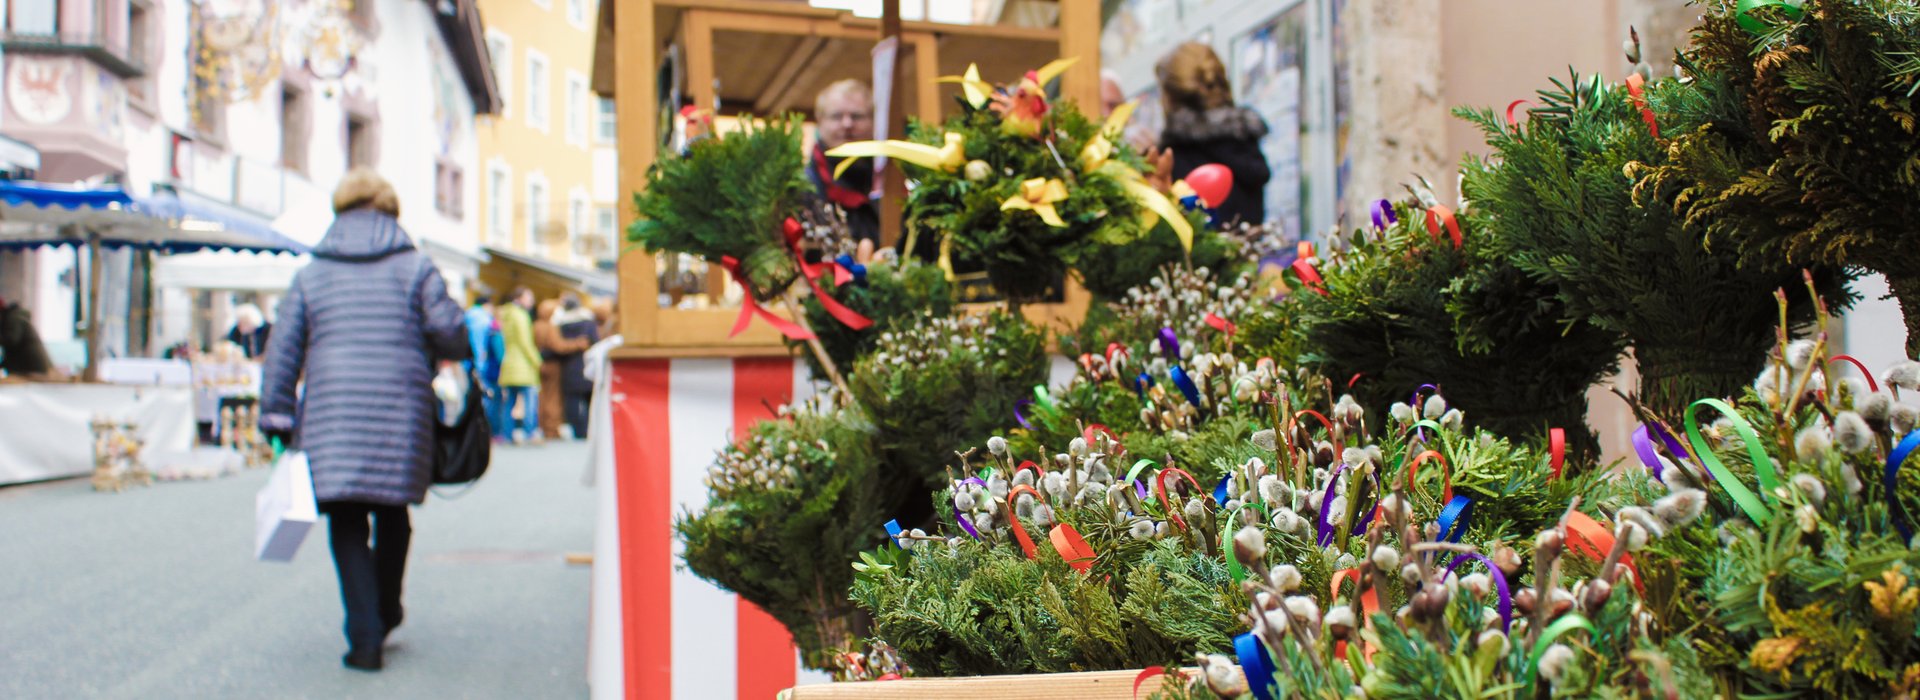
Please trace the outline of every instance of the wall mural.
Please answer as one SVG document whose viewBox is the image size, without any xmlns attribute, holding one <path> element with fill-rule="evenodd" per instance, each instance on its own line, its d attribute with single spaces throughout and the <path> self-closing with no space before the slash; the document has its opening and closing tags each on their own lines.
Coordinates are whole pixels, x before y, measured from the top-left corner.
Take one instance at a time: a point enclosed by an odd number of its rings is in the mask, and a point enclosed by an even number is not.
<svg viewBox="0 0 1920 700">
<path fill-rule="evenodd" d="M 193 123 L 198 128 L 211 130 L 219 126 L 211 113 L 215 108 L 257 97 L 281 75 L 282 28 L 279 19 L 279 3 L 262 0 L 206 0 L 192 5 L 191 26 L 191 98 L 188 102 Z"/>
</svg>

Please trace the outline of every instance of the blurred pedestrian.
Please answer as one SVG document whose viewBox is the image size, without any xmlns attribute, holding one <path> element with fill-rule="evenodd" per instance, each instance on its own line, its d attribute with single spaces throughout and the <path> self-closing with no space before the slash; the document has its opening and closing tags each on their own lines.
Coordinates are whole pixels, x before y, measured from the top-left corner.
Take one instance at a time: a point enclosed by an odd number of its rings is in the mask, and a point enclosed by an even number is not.
<svg viewBox="0 0 1920 700">
<path fill-rule="evenodd" d="M 235 308 L 236 324 L 225 337 L 227 341 L 239 346 L 247 359 L 258 361 L 267 349 L 272 328 L 271 324 L 265 322 L 263 313 L 258 306 L 248 303 Z"/>
<path fill-rule="evenodd" d="M 1171 178 L 1180 180 L 1202 165 L 1217 163 L 1226 166 L 1234 175 L 1230 194 L 1214 208 L 1216 221 L 1224 226 L 1237 220 L 1255 225 L 1265 222 L 1265 188 L 1272 174 L 1258 143 L 1268 132 L 1268 126 L 1255 111 L 1235 105 L 1224 64 L 1206 43 L 1190 42 L 1178 47 L 1156 65 L 1156 76 L 1160 84 L 1166 120 L 1159 145 L 1172 151 Z"/>
<path fill-rule="evenodd" d="M 584 352 L 600 340 L 599 323 L 592 310 L 583 305 L 576 294 L 568 292 L 562 295 L 560 310 L 555 315 L 553 324 L 557 329 L 562 341 L 578 349 L 557 354 L 560 361 L 560 390 L 564 420 L 570 428 L 574 439 L 583 439 L 587 436 L 589 406 L 593 389 L 592 381 L 586 376 Z"/>
<path fill-rule="evenodd" d="M 502 362 L 499 382 L 502 388 L 505 404 L 500 411 L 508 419 L 517 405 L 522 413 L 518 424 L 522 432 L 517 437 L 509 426 L 505 434 L 510 440 L 539 442 L 543 439 L 538 429 L 541 352 L 535 342 L 530 311 L 534 303 L 534 296 L 531 290 L 521 286 L 496 307 L 505 349 Z"/>
<path fill-rule="evenodd" d="M 506 430 L 510 430 L 510 417 L 504 416 L 499 408 L 505 403 L 499 383 L 500 367 L 504 346 L 491 297 L 492 292 L 482 286 L 475 289 L 473 303 L 464 316 L 470 343 L 474 359 L 468 363 L 468 368 L 478 380 L 483 396 L 483 410 L 493 436 L 498 441 Z"/>
<path fill-rule="evenodd" d="M 534 336 L 541 352 L 539 425 L 546 439 L 560 439 L 565 416 L 565 401 L 562 389 L 564 357 L 584 350 L 591 345 L 566 338 L 561 334 L 555 318 L 561 309 L 561 299 L 549 299 L 539 303 L 534 323 Z"/>
<path fill-rule="evenodd" d="M 422 503 L 431 482 L 436 404 L 430 384 L 437 366 L 471 358 L 460 305 L 452 299 L 437 268 L 414 244 L 398 224 L 399 201 L 392 187 L 369 169 L 356 169 L 344 176 L 332 199 L 337 218 L 312 253 L 314 260 L 296 275 L 279 310 L 278 332 L 272 334 L 264 376 L 262 429 L 285 445 L 291 439 L 308 456 L 318 509 L 328 516 L 329 540 L 342 593 L 349 650 L 342 660 L 347 667 L 371 671 L 382 669 L 384 640 L 404 619 L 401 590 L 411 531 L 407 505 Z"/>
</svg>

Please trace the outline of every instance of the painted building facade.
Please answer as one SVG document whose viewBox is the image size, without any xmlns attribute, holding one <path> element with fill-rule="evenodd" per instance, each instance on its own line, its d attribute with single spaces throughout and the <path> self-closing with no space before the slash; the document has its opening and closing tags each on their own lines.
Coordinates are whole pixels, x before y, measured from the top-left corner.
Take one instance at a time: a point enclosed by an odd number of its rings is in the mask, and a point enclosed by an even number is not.
<svg viewBox="0 0 1920 700">
<path fill-rule="evenodd" d="M 481 166 L 474 177 L 480 184 L 477 211 L 481 225 L 483 247 L 502 258 L 520 256 L 576 272 L 598 268 L 613 258 L 616 237 L 614 127 L 611 102 L 595 95 L 590 88 L 595 32 L 600 10 L 597 0 L 478 0 L 487 22 L 485 37 L 505 106 L 496 114 L 483 117 L 476 126 Z M 520 274 L 524 267 L 490 267 L 483 276 L 498 289 L 535 281 Z"/>
<path fill-rule="evenodd" d="M 468 0 L 8 0 L 3 110 L 8 133 L 40 149 L 39 180 L 51 182 L 116 182 L 139 196 L 163 187 L 235 219 L 262 222 L 303 243 L 317 243 L 331 221 L 331 189 L 349 167 L 371 166 L 393 183 L 401 199 L 401 222 L 459 291 L 473 280 L 481 258 L 476 202 L 479 166 L 474 116 L 499 108 L 476 6 Z M 110 354 L 140 355 L 180 341 L 203 343 L 226 332 L 231 304 L 256 300 L 269 306 L 300 261 L 224 253 L 154 257 L 125 251 L 111 254 L 103 270 L 108 290 L 102 315 Z M 72 341 L 78 324 L 73 289 L 81 263 L 69 250 L 42 250 L 0 256 L 0 295 L 27 300 L 49 344 Z"/>
</svg>

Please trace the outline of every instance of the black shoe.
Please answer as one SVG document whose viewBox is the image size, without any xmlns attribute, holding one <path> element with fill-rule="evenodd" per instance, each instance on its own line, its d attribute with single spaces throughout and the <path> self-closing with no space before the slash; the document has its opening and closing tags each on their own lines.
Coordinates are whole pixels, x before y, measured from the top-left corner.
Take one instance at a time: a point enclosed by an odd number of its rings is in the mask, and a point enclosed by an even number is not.
<svg viewBox="0 0 1920 700">
<path fill-rule="evenodd" d="M 404 613 L 397 612 L 389 616 L 383 614 L 384 629 L 385 633 L 390 634 L 401 625 L 404 618 Z"/>
<path fill-rule="evenodd" d="M 343 658 L 343 663 L 346 667 L 363 671 L 380 671 L 383 667 L 382 651 L 378 648 L 368 650 L 351 650 Z"/>
</svg>

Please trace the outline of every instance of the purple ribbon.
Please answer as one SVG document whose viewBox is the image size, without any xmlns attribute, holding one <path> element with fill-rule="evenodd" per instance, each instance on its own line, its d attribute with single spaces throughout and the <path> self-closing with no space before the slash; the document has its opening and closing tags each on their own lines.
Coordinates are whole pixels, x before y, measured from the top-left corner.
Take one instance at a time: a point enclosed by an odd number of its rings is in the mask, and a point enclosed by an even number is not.
<svg viewBox="0 0 1920 700">
<path fill-rule="evenodd" d="M 1325 547 L 1331 544 L 1334 536 L 1333 528 L 1329 516 L 1330 505 L 1335 496 L 1335 486 L 1341 473 L 1348 467 L 1343 463 L 1338 463 L 1325 484 L 1322 502 L 1319 508 L 1316 526 L 1316 541 L 1318 546 Z"/>
<path fill-rule="evenodd" d="M 1033 404 L 1033 400 L 1029 399 L 1021 399 L 1016 401 L 1014 408 L 1015 416 L 1020 426 L 1026 429 L 1030 430 L 1034 429 L 1030 422 L 1023 414 L 1020 408 Z"/>
<path fill-rule="evenodd" d="M 1644 423 L 1634 431 L 1632 441 L 1636 454 L 1656 478 L 1664 482 L 1663 470 L 1655 444 L 1651 439 L 1653 434 L 1657 434 L 1678 463 L 1685 463 L 1686 450 L 1673 435 L 1663 425 L 1657 423 Z"/>
<path fill-rule="evenodd" d="M 975 527 L 967 516 L 956 508 L 955 513 L 956 519 L 963 529 L 972 537 L 977 540 L 982 539 Z M 969 484 L 974 484 L 986 489 L 986 483 L 982 480 L 976 477 L 970 477 L 960 482 L 964 485 Z"/>
<path fill-rule="evenodd" d="M 1158 331 L 1157 337 L 1160 343 L 1162 352 L 1170 361 L 1176 362 L 1180 360 L 1180 344 L 1174 331 L 1170 328 L 1163 328 Z"/>
<path fill-rule="evenodd" d="M 1384 230 L 1388 225 L 1397 223 L 1397 215 L 1390 201 L 1383 198 L 1374 201 L 1370 206 L 1370 211 L 1372 222 L 1376 230 Z"/>
<path fill-rule="evenodd" d="M 1462 564 L 1469 560 L 1479 561 L 1488 568 L 1499 595 L 1498 607 L 1503 623 L 1503 631 L 1510 631 L 1513 606 L 1513 602 L 1508 583 L 1502 571 L 1486 556 L 1476 553 L 1463 553 L 1453 559 L 1446 569 L 1447 574 L 1451 574 Z"/>
</svg>

